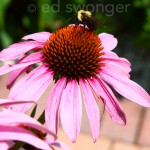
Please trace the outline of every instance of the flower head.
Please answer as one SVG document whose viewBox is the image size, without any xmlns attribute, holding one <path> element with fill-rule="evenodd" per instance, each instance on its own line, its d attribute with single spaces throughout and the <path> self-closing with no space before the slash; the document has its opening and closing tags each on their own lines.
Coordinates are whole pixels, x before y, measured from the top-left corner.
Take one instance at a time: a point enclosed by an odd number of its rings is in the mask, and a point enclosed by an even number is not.
<svg viewBox="0 0 150 150">
<path fill-rule="evenodd" d="M 95 76 L 99 71 L 102 64 L 102 60 L 103 58 L 101 57 L 103 54 L 102 50 L 103 48 L 100 40 L 99 37 L 94 35 L 94 33 L 88 30 L 83 30 L 83 29 L 80 25 L 79 27 L 69 26 L 69 27 L 58 30 L 55 34 L 52 34 L 45 44 L 44 49 L 45 62 L 49 65 L 50 70 L 52 70 L 54 74 L 54 77 L 58 80 L 57 78 L 66 77 L 68 81 L 72 79 L 77 81 L 81 78 L 86 79 Z"/>
<path fill-rule="evenodd" d="M 0 75 L 11 72 L 7 82 L 8 88 L 11 88 L 10 93 L 8 98 L 16 101 L 19 100 L 37 100 L 49 85 L 52 79 L 55 79 L 55 84 L 49 95 L 46 106 L 45 115 L 46 124 L 49 129 L 57 134 L 59 113 L 60 113 L 61 122 L 64 130 L 71 140 L 75 141 L 80 131 L 82 112 L 82 105 L 81 100 L 83 99 L 89 120 L 91 130 L 94 141 L 99 137 L 99 125 L 100 121 L 99 110 L 95 98 L 95 94 L 104 103 L 107 110 L 113 120 L 121 125 L 125 125 L 126 121 L 125 115 L 115 96 L 107 84 L 108 83 L 119 93 L 125 97 L 137 103 L 146 107 L 150 107 L 150 98 L 148 93 L 141 87 L 129 79 L 130 66 L 130 62 L 126 59 L 118 57 L 112 50 L 117 46 L 117 39 L 112 35 L 104 33 L 95 36 L 92 31 L 85 29 L 81 26 L 69 26 L 58 30 L 54 33 L 42 32 L 29 35 L 22 38 L 25 40 L 30 40 L 24 42 L 16 43 L 5 49 L 0 54 L 0 60 L 6 61 L 7 60 L 13 60 L 19 58 L 19 61 L 13 65 L 6 65 L 0 68 Z M 24 112 L 32 105 L 30 104 L 21 105 L 12 107 L 12 110 Z M 14 83 L 20 74 L 28 70 L 28 73 L 24 77 L 14 84 Z M 32 65 L 40 62 L 40 65 L 29 72 L 29 69 L 31 69 Z M 33 53 L 28 54 L 29 51 L 33 51 Z"/>
</svg>

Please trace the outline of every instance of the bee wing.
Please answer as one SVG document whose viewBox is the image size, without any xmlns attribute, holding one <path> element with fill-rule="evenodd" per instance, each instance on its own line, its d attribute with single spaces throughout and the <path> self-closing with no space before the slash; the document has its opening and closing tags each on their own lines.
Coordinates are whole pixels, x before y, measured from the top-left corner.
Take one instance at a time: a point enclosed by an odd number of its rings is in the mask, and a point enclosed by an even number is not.
<svg viewBox="0 0 150 150">
<path fill-rule="evenodd" d="M 66 21 L 67 22 L 73 19 L 75 19 L 77 14 L 74 14 L 73 16 Z"/>
<path fill-rule="evenodd" d="M 101 25 L 102 25 L 105 29 L 106 25 L 98 19 L 93 16 L 90 16 L 91 18 L 95 20 Z"/>
</svg>

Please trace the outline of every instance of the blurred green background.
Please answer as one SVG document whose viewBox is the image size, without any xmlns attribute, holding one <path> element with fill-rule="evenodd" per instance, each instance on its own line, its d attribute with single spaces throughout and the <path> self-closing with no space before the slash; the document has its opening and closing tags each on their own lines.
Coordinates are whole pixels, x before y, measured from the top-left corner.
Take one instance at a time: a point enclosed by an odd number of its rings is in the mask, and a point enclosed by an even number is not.
<svg viewBox="0 0 150 150">
<path fill-rule="evenodd" d="M 119 56 L 128 58 L 132 64 L 132 69 L 131 78 L 142 86 L 147 90 L 150 91 L 150 84 L 149 80 L 150 76 L 150 16 L 150 0 L 112 0 L 74 0 L 70 1 L 66 0 L 21 0 L 0 0 L 0 50 L 13 43 L 20 41 L 21 37 L 28 34 L 41 31 L 47 31 L 52 32 L 63 26 L 65 26 L 71 23 L 74 23 L 74 19 L 69 19 L 80 9 L 84 9 L 89 10 L 93 12 L 94 16 L 104 23 L 107 27 L 105 28 L 100 25 L 96 32 L 97 33 L 105 32 L 113 34 L 117 37 L 119 42 L 117 47 L 115 51 Z"/>
</svg>

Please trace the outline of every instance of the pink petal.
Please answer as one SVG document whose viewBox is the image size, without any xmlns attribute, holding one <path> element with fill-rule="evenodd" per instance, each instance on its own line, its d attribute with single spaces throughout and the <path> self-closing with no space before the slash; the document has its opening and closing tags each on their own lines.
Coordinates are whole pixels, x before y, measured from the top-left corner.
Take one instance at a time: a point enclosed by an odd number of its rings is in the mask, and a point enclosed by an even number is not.
<svg viewBox="0 0 150 150">
<path fill-rule="evenodd" d="M 0 126 L 0 141 L 12 141 L 10 140 L 20 141 L 30 144 L 35 147 L 40 149 L 51 150 L 52 150 L 47 143 L 42 140 L 30 131 L 27 130 L 23 128 L 11 126 Z"/>
<path fill-rule="evenodd" d="M 7 79 L 7 80 L 6 84 L 8 89 L 9 89 L 13 86 L 15 82 L 21 74 L 22 74 L 27 71 L 30 67 L 31 66 L 26 66 L 28 67 L 25 67 L 12 71 L 9 75 Z"/>
<path fill-rule="evenodd" d="M 10 148 L 14 145 L 13 142 L 9 142 L 4 141 L 0 142 L 0 149 L 3 150 L 9 150 L 9 148 Z"/>
<path fill-rule="evenodd" d="M 25 67 L 15 70 L 8 74 L 10 75 L 8 76 L 6 84 L 8 89 L 10 89 L 21 74 L 22 74 L 30 69 L 32 65 Z M 23 57 L 23 58 L 19 60 L 16 64 L 21 62 L 25 59 L 22 59 L 26 57 Z M 29 56 L 32 54 L 28 55 Z"/>
<path fill-rule="evenodd" d="M 60 141 L 56 140 L 58 141 L 56 141 L 52 143 L 51 144 L 58 147 L 62 150 L 71 150 L 68 146 Z"/>
<path fill-rule="evenodd" d="M 0 52 L 0 61 L 4 61 L 17 59 L 19 57 L 27 52 L 31 50 L 42 49 L 44 47 L 43 43 L 42 43 L 35 41 L 30 41 L 26 42 L 22 42 L 11 45 L 7 48 Z"/>
<path fill-rule="evenodd" d="M 43 43 L 47 41 L 51 35 L 51 33 L 47 32 L 40 32 L 32 34 L 22 37 L 24 38 L 22 38 L 23 40 L 27 40 L 31 39 L 39 42 L 43 42 Z"/>
<path fill-rule="evenodd" d="M 100 35 L 99 33 L 99 37 L 102 43 L 103 48 L 104 47 L 103 51 L 110 51 L 114 49 L 117 45 L 118 41 L 117 40 L 113 35 L 105 33 L 101 33 Z"/>
<path fill-rule="evenodd" d="M 113 70 L 111 72 L 107 72 L 103 70 L 102 70 L 100 74 L 103 79 L 111 85 L 112 85 L 113 88 L 119 93 L 128 99 L 129 99 L 141 105 L 146 107 L 150 107 L 150 97 L 148 93 L 141 87 L 136 83 L 129 79 L 121 76 L 121 74 L 115 74 Z"/>
<path fill-rule="evenodd" d="M 56 139 L 56 135 L 46 128 L 41 125 L 43 124 L 41 124 L 36 120 L 30 117 L 25 114 L 21 113 L 8 111 L 3 111 L 5 112 L 1 112 L 0 115 L 0 125 L 8 125 L 19 124 L 24 125 L 30 127 L 31 127 L 40 131 L 43 131 L 48 134 L 55 139 Z"/>
<path fill-rule="evenodd" d="M 45 65 L 41 65 L 43 66 L 38 67 L 32 71 L 28 74 L 26 75 L 15 84 L 12 88 L 9 95 L 9 99 L 12 99 L 16 101 L 20 100 L 24 101 L 25 100 L 30 100 L 37 101 L 38 99 L 43 93 L 48 86 L 52 79 L 52 74 Z M 31 104 L 22 105 L 19 105 L 11 107 L 13 109 L 11 110 L 17 111 L 24 112 L 33 105 Z"/>
<path fill-rule="evenodd" d="M 111 69 L 115 71 L 116 71 L 116 73 L 118 72 L 123 73 L 121 74 L 128 78 L 130 77 L 129 73 L 131 70 L 131 64 L 127 59 L 118 57 L 118 55 L 113 52 L 109 51 L 111 52 L 108 52 L 104 53 L 103 57 L 104 59 L 102 63 L 105 65 L 100 69 L 104 69 L 105 71 L 105 67 L 107 69 Z"/>
<path fill-rule="evenodd" d="M 86 81 L 80 79 L 80 83 L 83 95 L 84 102 L 87 114 L 89 120 L 90 126 L 92 133 L 92 135 L 95 142 L 97 140 L 99 135 L 100 119 L 100 114 L 99 109 L 97 105 L 96 101 L 92 93 L 91 89 Z"/>
<path fill-rule="evenodd" d="M 7 111 L 2 111 L 4 112 L 0 112 L 0 125 L 4 125 L 8 124 L 6 125 L 10 124 L 11 125 L 13 123 L 21 123 L 19 124 L 24 123 L 30 123 L 40 125 L 40 123 L 34 119 L 30 117 L 25 114 L 17 112 Z"/>
<path fill-rule="evenodd" d="M 66 87 L 63 91 L 62 98 L 61 97 L 60 113 L 62 126 L 65 132 L 71 140 L 73 142 L 75 142 L 80 131 L 81 122 L 82 112 L 81 96 L 81 92 L 80 91 L 79 86 L 76 80 L 72 80 L 68 82 L 67 83 Z"/>
<path fill-rule="evenodd" d="M 118 102 L 115 96 L 111 90 L 102 80 L 97 78 L 92 78 L 94 79 L 88 79 L 89 82 L 92 88 L 97 95 L 101 100 L 101 97 L 104 101 L 105 106 L 107 111 L 109 112 L 110 116 L 112 119 L 113 120 L 121 125 L 125 125 L 126 123 L 126 119 L 125 115 L 121 106 Z"/>
<path fill-rule="evenodd" d="M 103 55 L 104 58 L 120 58 L 117 54 L 112 51 L 105 51 L 105 53 Z"/>
<path fill-rule="evenodd" d="M 118 55 L 113 55 L 116 53 L 110 52 L 106 52 L 103 57 L 104 59 L 104 63 L 107 65 L 111 64 L 114 65 L 120 66 L 120 69 L 122 66 L 122 69 L 129 73 L 131 70 L 131 64 L 127 59 L 116 56 Z"/>
<path fill-rule="evenodd" d="M 121 58 L 105 58 L 104 62 L 103 60 L 104 65 L 100 68 L 103 70 L 107 72 L 111 72 L 113 70 L 114 73 L 119 74 L 122 76 L 127 77 L 125 78 L 130 78 L 130 74 L 129 73 L 131 70 L 130 63 L 127 63 L 129 62 L 125 59 Z"/>
<path fill-rule="evenodd" d="M 34 103 L 34 101 L 28 101 L 30 100 L 22 101 L 15 101 L 8 99 L 0 99 L 0 106 L 4 106 L 2 107 L 12 105 L 19 104 L 24 103 L 22 104 L 27 103 Z"/>
<path fill-rule="evenodd" d="M 33 53 L 24 57 L 21 61 L 16 64 L 12 65 L 10 65 L 8 64 L 0 68 L 0 75 L 2 75 L 12 71 L 18 69 L 22 68 L 27 67 L 30 65 L 40 62 L 41 62 L 43 55 L 43 53 L 41 52 L 36 52 L 38 53 Z"/>
<path fill-rule="evenodd" d="M 62 92 L 66 85 L 66 79 L 64 78 L 62 78 L 58 80 L 51 91 L 49 96 L 47 102 L 45 110 L 45 120 L 47 128 L 56 134 L 57 134 L 58 125 L 59 113 L 60 102 L 62 94 Z"/>
</svg>

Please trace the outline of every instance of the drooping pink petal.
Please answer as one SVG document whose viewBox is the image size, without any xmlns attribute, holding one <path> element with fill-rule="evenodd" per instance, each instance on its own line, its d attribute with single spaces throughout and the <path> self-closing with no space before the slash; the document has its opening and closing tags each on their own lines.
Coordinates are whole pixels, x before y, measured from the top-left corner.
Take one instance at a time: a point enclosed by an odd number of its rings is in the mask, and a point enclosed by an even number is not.
<svg viewBox="0 0 150 150">
<path fill-rule="evenodd" d="M 12 141 L 3 141 L 5 142 L 0 142 L 0 149 L 3 150 L 10 150 L 16 143 Z M 26 150 L 23 148 L 19 148 L 19 150 Z"/>
<path fill-rule="evenodd" d="M 65 132 L 71 140 L 73 142 L 75 142 L 80 131 L 81 122 L 82 112 L 81 96 L 81 92 L 79 88 L 79 86 L 76 80 L 72 80 L 68 82 L 65 89 L 63 91 L 61 101 L 60 110 L 60 114 L 62 126 Z"/>
<path fill-rule="evenodd" d="M 126 78 L 130 78 L 130 75 L 128 70 L 125 70 L 125 67 L 121 67 L 120 65 L 116 63 L 110 63 L 112 64 L 105 63 L 107 64 L 100 68 L 103 70 L 108 71 L 106 72 L 112 71 L 112 68 L 116 74 L 119 74 L 125 77 Z M 114 70 L 114 68 L 115 68 L 115 69 Z M 128 69 L 129 69 L 129 68 L 128 67 Z"/>
<path fill-rule="evenodd" d="M 8 64 L 2 67 L 0 67 L 0 75 L 2 75 L 17 69 L 23 68 L 36 63 L 41 62 L 43 56 L 42 52 L 35 52 L 37 53 L 33 53 L 24 57 L 25 58 L 21 59 L 21 61 L 16 64 L 12 65 L 10 65 Z"/>
<path fill-rule="evenodd" d="M 112 58 L 108 58 L 104 60 L 103 59 L 103 63 L 104 65 L 102 66 L 100 71 L 103 70 L 106 72 L 111 72 L 113 70 L 114 73 L 119 74 L 122 76 L 124 76 L 126 78 L 130 78 L 130 76 L 129 72 L 131 71 L 131 67 L 130 66 L 127 62 L 126 59 L 123 59 L 119 58 L 121 59 L 117 58 L 119 59 L 115 58 L 116 59 Z"/>
<path fill-rule="evenodd" d="M 58 141 L 56 141 L 52 143 L 49 144 L 59 147 L 61 150 L 71 150 L 68 146 L 60 141 L 56 140 Z"/>
<path fill-rule="evenodd" d="M 9 73 L 9 75 L 7 79 L 6 85 L 8 89 L 10 89 L 18 78 L 19 76 L 26 72 L 30 69 L 32 65 L 29 65 L 29 66 L 17 69 Z M 21 62 L 22 60 L 23 62 L 22 58 L 21 60 L 19 60 L 16 64 Z"/>
<path fill-rule="evenodd" d="M 90 126 L 92 133 L 93 140 L 96 141 L 99 135 L 100 119 L 100 114 L 99 109 L 94 96 L 92 92 L 90 87 L 86 81 L 80 79 L 79 83 L 80 83 L 83 95 L 84 102 L 87 114 L 89 120 Z"/>
<path fill-rule="evenodd" d="M 22 74 L 28 70 L 31 66 L 26 66 L 28 67 L 25 67 L 15 70 L 11 72 L 10 73 L 7 79 L 6 85 L 7 87 L 7 89 L 9 89 L 13 86 L 15 82 L 21 74 Z"/>
<path fill-rule="evenodd" d="M 9 150 L 9 148 L 10 148 L 15 144 L 13 142 L 1 141 L 0 144 L 0 149 L 3 150 Z M 20 149 L 19 148 L 19 150 L 20 150 Z"/>
<path fill-rule="evenodd" d="M 117 40 L 113 35 L 105 33 L 101 33 L 100 35 L 99 33 L 99 37 L 102 43 L 103 48 L 104 47 L 103 51 L 110 51 L 114 49 L 117 45 L 118 41 Z"/>
<path fill-rule="evenodd" d="M 106 58 L 120 58 L 115 52 L 111 51 L 105 51 L 105 53 L 103 53 L 103 57 Z"/>
<path fill-rule="evenodd" d="M 30 103 L 34 103 L 36 102 L 28 100 L 24 101 L 15 101 L 8 99 L 0 99 L 0 106 L 7 106 L 17 104 L 21 104 Z"/>
<path fill-rule="evenodd" d="M 114 70 L 118 67 L 122 70 L 124 70 L 124 72 L 129 73 L 131 70 L 131 64 L 127 59 L 118 57 L 114 52 L 106 52 L 105 54 L 104 52 L 103 59 L 105 60 L 103 60 L 106 65 L 103 67 L 111 66 L 109 65 L 113 66 L 114 65 L 113 71 Z"/>
<path fill-rule="evenodd" d="M 0 115 L 0 125 L 12 125 L 13 127 L 13 124 L 19 124 L 17 125 L 21 124 L 25 126 L 31 127 L 40 131 L 43 131 L 48 134 L 55 139 L 56 139 L 56 135 L 52 132 L 46 128 L 41 125 L 43 124 L 41 124 L 36 120 L 30 117 L 25 114 L 17 112 L 5 111 L 3 112 L 1 112 Z"/>
<path fill-rule="evenodd" d="M 32 132 L 20 127 L 8 126 L 0 126 L 0 141 L 9 141 L 11 140 L 20 141 L 30 144 L 35 147 L 40 149 L 51 150 L 52 150 L 49 145 L 34 134 Z"/>
<path fill-rule="evenodd" d="M 141 105 L 146 107 L 150 107 L 150 97 L 148 93 L 141 87 L 136 83 L 129 79 L 124 77 L 124 75 L 122 78 L 121 74 L 118 74 L 114 73 L 114 70 L 110 71 L 112 72 L 107 72 L 103 70 L 102 70 L 100 74 L 101 77 L 113 87 L 116 91 L 128 99 L 129 99 Z"/>
<path fill-rule="evenodd" d="M 62 92 L 66 85 L 66 79 L 64 78 L 62 78 L 58 80 L 54 86 L 50 93 L 46 104 L 45 113 L 45 120 L 47 128 L 56 134 L 57 134 L 58 125 L 59 113 L 60 102 L 62 94 Z"/>
<path fill-rule="evenodd" d="M 30 39 L 40 42 L 46 42 L 49 38 L 51 35 L 51 33 L 47 32 L 39 32 L 37 33 L 36 33 L 24 36 L 22 39 L 25 40 L 30 40 Z"/>
<path fill-rule="evenodd" d="M 9 98 L 10 99 L 12 99 L 16 101 L 20 100 L 24 101 L 25 100 L 30 100 L 37 101 L 38 99 L 43 93 L 48 86 L 52 79 L 52 72 L 48 70 L 48 69 L 45 65 L 41 65 L 43 66 L 40 66 L 35 69 L 28 74 L 26 75 L 15 84 L 10 91 Z M 31 104 L 26 104 L 22 105 L 19 105 L 11 107 L 13 109 L 11 110 L 17 111 L 24 112 L 33 105 Z"/>
<path fill-rule="evenodd" d="M 31 50 L 42 49 L 44 47 L 43 43 L 35 41 L 29 41 L 25 42 L 22 42 L 11 45 L 7 48 L 2 50 L 0 53 L 0 61 L 8 61 L 16 59 L 21 56 L 27 52 Z"/>
<path fill-rule="evenodd" d="M 120 104 L 118 102 L 115 96 L 111 90 L 102 80 L 97 78 L 92 78 L 94 79 L 88 79 L 89 83 L 94 91 L 97 95 L 99 97 L 103 99 L 104 101 L 105 106 L 107 111 L 109 112 L 110 116 L 112 119 L 113 120 L 121 125 L 125 125 L 126 124 L 126 120 L 125 113 L 124 113 L 122 108 Z"/>
</svg>

